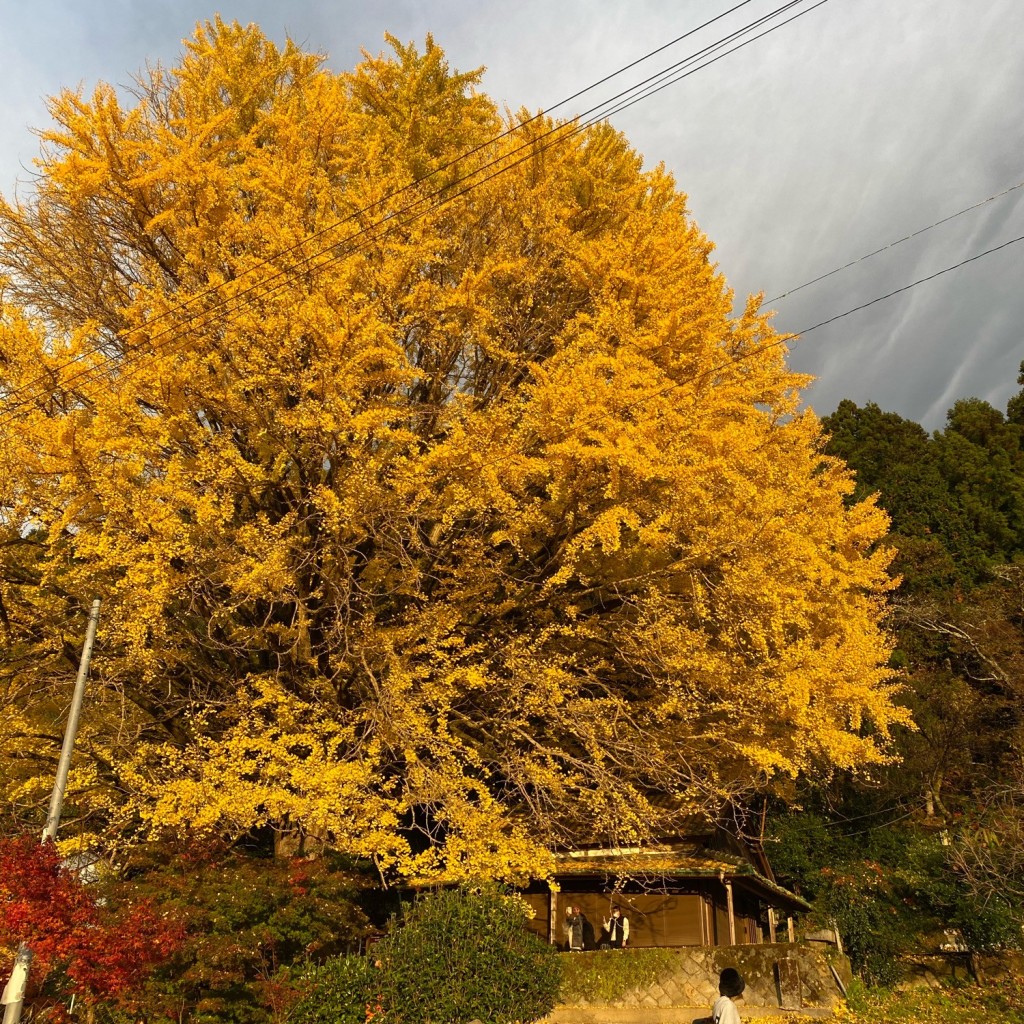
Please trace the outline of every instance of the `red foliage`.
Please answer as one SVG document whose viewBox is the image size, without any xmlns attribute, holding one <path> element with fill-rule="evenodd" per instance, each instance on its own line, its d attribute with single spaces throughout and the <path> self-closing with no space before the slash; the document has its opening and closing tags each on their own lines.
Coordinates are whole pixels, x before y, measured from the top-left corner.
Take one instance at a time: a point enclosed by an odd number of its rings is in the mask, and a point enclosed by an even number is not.
<svg viewBox="0 0 1024 1024">
<path fill-rule="evenodd" d="M 141 901 L 130 907 L 113 907 L 98 902 L 76 874 L 64 867 L 52 843 L 41 844 L 30 835 L 16 838 L 0 838 L 0 945 L 15 947 L 23 940 L 33 953 L 33 974 L 37 982 L 61 970 L 76 993 L 85 998 L 122 1001 L 150 968 L 168 958 L 183 939 L 181 924 L 156 912 L 151 901 Z"/>
</svg>

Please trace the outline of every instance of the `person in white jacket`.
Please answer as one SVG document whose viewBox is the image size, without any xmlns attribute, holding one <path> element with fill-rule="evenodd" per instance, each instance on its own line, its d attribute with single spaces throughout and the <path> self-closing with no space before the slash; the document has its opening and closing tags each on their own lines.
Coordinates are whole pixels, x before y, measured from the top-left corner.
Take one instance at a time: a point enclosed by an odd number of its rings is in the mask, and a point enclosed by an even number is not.
<svg viewBox="0 0 1024 1024">
<path fill-rule="evenodd" d="M 741 1024 L 739 1013 L 734 1001 L 742 996 L 745 986 L 744 980 L 739 972 L 735 968 L 729 967 L 721 971 L 719 983 L 719 999 L 713 1004 L 711 1018 L 712 1024 Z"/>
<path fill-rule="evenodd" d="M 628 944 L 629 934 L 629 920 L 622 912 L 618 904 L 613 904 L 610 909 L 610 917 L 602 923 L 608 938 L 608 944 L 612 948 L 623 948 Z"/>
</svg>

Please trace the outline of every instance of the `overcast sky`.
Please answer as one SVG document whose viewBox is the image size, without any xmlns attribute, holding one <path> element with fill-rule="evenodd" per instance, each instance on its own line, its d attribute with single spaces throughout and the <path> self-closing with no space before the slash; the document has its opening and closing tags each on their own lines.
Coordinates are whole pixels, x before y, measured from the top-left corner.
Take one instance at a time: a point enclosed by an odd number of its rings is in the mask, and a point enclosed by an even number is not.
<svg viewBox="0 0 1024 1024">
<path fill-rule="evenodd" d="M 829 0 L 812 11 L 613 118 L 651 165 L 662 161 L 673 171 L 698 223 L 717 245 L 715 258 L 738 295 L 760 291 L 770 298 L 1024 180 L 1024 2 L 1020 0 Z M 0 0 L 0 191 L 9 196 L 38 149 L 30 128 L 46 125 L 45 98 L 63 86 L 125 83 L 147 61 L 173 62 L 196 22 L 215 15 L 257 24 L 279 42 L 287 34 L 311 50 L 322 51 L 335 71 L 353 67 L 362 48 L 380 52 L 385 31 L 420 43 L 429 30 L 460 70 L 486 65 L 485 90 L 510 107 L 544 108 L 737 4 L 738 0 L 518 0 L 207 0 Z M 817 377 L 806 399 L 822 415 L 844 397 L 876 403 L 937 429 L 954 399 L 975 395 L 1004 409 L 1024 354 L 1024 246 L 1023 241 L 811 333 L 795 345 L 790 364 Z M 799 331 L 1024 234 L 1023 188 L 774 304 L 779 330 Z M 685 57 L 775 8 L 785 0 L 750 0 L 743 8 L 615 81 L 618 89 Z M 558 111 L 577 114 L 615 91 L 607 86 Z M 802 0 L 788 15 L 809 9 L 817 0 Z"/>
</svg>

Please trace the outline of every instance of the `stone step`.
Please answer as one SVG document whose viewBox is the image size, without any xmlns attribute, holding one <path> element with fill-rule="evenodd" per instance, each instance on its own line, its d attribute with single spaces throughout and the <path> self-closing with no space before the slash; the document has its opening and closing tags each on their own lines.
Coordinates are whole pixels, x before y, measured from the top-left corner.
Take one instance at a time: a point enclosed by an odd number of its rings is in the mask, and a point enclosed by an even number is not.
<svg viewBox="0 0 1024 1024">
<path fill-rule="evenodd" d="M 666 1007 L 560 1006 L 537 1024 L 686 1024 L 709 1015 L 711 1007 L 679 1006 Z M 745 1023 L 766 1017 L 775 1017 L 808 1020 L 832 1020 L 832 1011 L 824 1008 L 804 1008 L 797 1010 L 784 1010 L 776 1006 L 766 1007 L 749 1005 L 744 1001 L 739 1003 L 741 1018 Z"/>
</svg>

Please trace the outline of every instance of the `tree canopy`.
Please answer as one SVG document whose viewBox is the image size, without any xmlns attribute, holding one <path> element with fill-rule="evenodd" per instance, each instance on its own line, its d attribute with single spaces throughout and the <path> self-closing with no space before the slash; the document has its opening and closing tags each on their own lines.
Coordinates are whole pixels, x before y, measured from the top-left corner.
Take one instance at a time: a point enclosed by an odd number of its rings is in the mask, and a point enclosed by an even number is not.
<svg viewBox="0 0 1024 1024">
<path fill-rule="evenodd" d="M 823 452 L 819 421 L 796 407 L 801 386 L 756 299 L 733 316 L 733 298 L 669 173 L 650 168 L 608 124 L 580 130 L 522 112 L 504 120 L 473 73 L 455 73 L 431 38 L 335 75 L 315 56 L 220 20 L 199 27 L 176 67 L 149 69 L 127 99 L 108 86 L 56 96 L 32 188 L 0 207 L 0 468 L 3 663 L 0 694 L 4 797 L 21 817 L 31 816 L 50 784 L 61 707 L 86 609 L 95 593 L 105 602 L 71 797 L 79 828 L 113 836 L 196 831 L 236 834 L 263 826 L 299 832 L 407 875 L 456 877 L 544 871 L 546 847 L 592 838 L 634 842 L 741 795 L 811 773 L 879 764 L 905 711 L 895 705 L 883 613 L 891 553 L 878 545 L 888 519 L 871 499 L 846 503 L 854 485 L 842 461 Z"/>
<path fill-rule="evenodd" d="M 890 781 L 890 793 L 925 795 L 930 813 L 945 812 L 943 790 L 948 787 L 952 806 L 969 812 L 976 794 L 1019 764 L 1024 722 L 1021 710 L 1024 621 L 1024 431 L 1018 417 L 1024 391 L 1009 400 L 1006 414 L 979 398 L 960 399 L 948 410 L 945 429 L 928 435 L 919 425 L 870 403 L 860 408 L 847 399 L 823 423 L 830 436 L 827 451 L 844 459 L 857 474 L 856 496 L 878 491 L 879 502 L 892 518 L 890 541 L 900 551 L 894 563 L 904 582 L 893 604 L 897 641 L 895 661 L 904 670 L 918 732 L 901 737 L 902 769 Z M 1017 380 L 1024 385 L 1024 364 Z"/>
<path fill-rule="evenodd" d="M 896 646 L 892 658 L 907 686 L 899 698 L 912 710 L 916 729 L 896 733 L 900 761 L 877 772 L 869 782 L 839 773 L 825 786 L 798 786 L 800 812 L 775 804 L 766 829 L 778 878 L 813 902 L 813 920 L 838 926 L 856 970 L 870 980 L 896 982 L 904 954 L 935 951 L 954 940 L 972 953 L 1021 948 L 1024 919 L 1024 712 L 1024 429 L 1024 390 L 1009 399 L 1005 414 L 980 398 L 959 399 L 948 412 L 944 429 L 929 434 L 916 423 L 868 402 L 863 408 L 846 399 L 822 424 L 830 436 L 826 451 L 844 459 L 857 475 L 852 500 L 874 493 L 893 521 L 889 541 L 899 552 L 893 563 L 904 579 L 890 603 Z M 1017 382 L 1024 386 L 1024 364 Z"/>
</svg>

